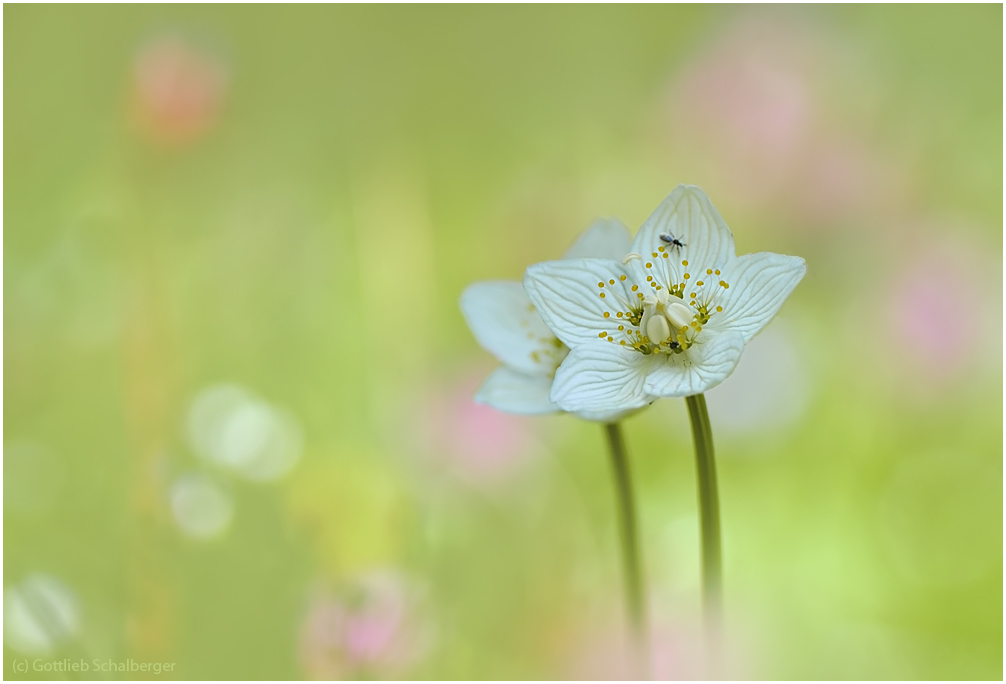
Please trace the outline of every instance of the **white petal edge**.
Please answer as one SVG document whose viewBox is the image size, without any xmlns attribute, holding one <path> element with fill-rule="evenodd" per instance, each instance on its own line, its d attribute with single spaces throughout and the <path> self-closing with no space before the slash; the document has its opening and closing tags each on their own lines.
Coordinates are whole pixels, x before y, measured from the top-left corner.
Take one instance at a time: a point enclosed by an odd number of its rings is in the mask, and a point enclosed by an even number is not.
<svg viewBox="0 0 1006 684">
<path fill-rule="evenodd" d="M 644 391 L 654 396 L 663 397 L 685 397 L 705 392 L 719 384 L 732 373 L 740 359 L 743 352 L 745 341 L 741 334 L 729 331 L 709 335 L 707 340 L 702 341 L 681 354 L 663 358 L 655 363 L 644 385 Z"/>
<path fill-rule="evenodd" d="M 713 328 L 739 332 L 749 341 L 770 322 L 806 273 L 806 263 L 802 258 L 765 252 L 740 256 L 729 264 L 723 274 L 730 286 L 720 297 L 724 310 L 722 318 L 714 316 L 711 322 Z"/>
<path fill-rule="evenodd" d="M 570 248 L 565 253 L 562 258 L 567 260 L 581 258 L 602 258 L 622 260 L 630 250 L 631 238 L 627 227 L 619 220 L 612 218 L 605 218 L 596 221 L 583 231 Z"/>
<path fill-rule="evenodd" d="M 476 394 L 474 400 L 478 403 L 487 405 L 504 412 L 523 415 L 538 415 L 556 412 L 561 409 L 549 399 L 552 382 L 550 377 L 542 375 L 525 375 L 504 366 L 497 369 L 491 373 Z"/>
<path fill-rule="evenodd" d="M 735 256 L 734 240 L 730 230 L 703 190 L 697 186 L 679 185 L 666 197 L 639 229 L 633 241 L 631 251 L 646 257 L 663 245 L 670 253 L 674 264 L 680 264 L 681 260 L 688 260 L 693 267 L 714 268 L 724 265 Z M 686 245 L 681 248 L 668 248 L 660 238 L 661 234 L 672 235 Z"/>
<path fill-rule="evenodd" d="M 636 352 L 619 345 L 596 340 L 591 344 L 585 344 L 572 349 L 557 371 L 552 386 L 551 399 L 564 410 L 571 412 L 585 412 L 595 414 L 609 414 L 641 408 L 652 402 L 654 398 L 643 391 L 651 360 Z"/>
<path fill-rule="evenodd" d="M 460 300 L 460 309 L 478 343 L 506 365 L 519 372 L 529 374 L 551 375 L 556 365 L 539 354 L 540 361 L 536 361 L 533 354 L 547 348 L 550 340 L 555 338 L 535 309 L 520 283 L 515 281 L 486 281 L 472 284 L 463 291 Z"/>
<path fill-rule="evenodd" d="M 578 260 L 541 262 L 528 267 L 524 277 L 524 289 L 547 325 L 563 343 L 570 347 L 581 344 L 597 341 L 600 333 L 615 325 L 616 312 L 622 309 L 618 300 L 626 302 L 636 296 L 627 289 L 631 281 L 622 282 L 619 276 L 628 274 L 625 267 L 620 261 L 604 259 L 576 259 Z M 609 318 L 604 317 L 605 312 L 609 313 Z M 602 281 L 605 287 L 598 287 Z"/>
</svg>

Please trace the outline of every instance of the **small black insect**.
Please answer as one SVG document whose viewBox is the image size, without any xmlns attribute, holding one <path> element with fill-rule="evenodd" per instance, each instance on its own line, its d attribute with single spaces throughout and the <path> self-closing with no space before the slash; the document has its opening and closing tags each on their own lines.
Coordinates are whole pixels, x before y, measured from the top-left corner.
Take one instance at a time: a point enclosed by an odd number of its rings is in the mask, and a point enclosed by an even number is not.
<svg viewBox="0 0 1006 684">
<path fill-rule="evenodd" d="M 679 249 L 686 246 L 686 244 L 672 234 L 660 234 L 659 237 L 662 242 L 669 246 Z"/>
</svg>

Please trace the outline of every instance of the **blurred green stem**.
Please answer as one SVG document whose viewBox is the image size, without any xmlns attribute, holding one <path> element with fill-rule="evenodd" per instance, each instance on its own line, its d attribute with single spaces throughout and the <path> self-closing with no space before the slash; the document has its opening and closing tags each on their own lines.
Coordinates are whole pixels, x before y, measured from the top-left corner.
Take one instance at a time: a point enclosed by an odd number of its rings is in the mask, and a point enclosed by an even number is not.
<svg viewBox="0 0 1006 684">
<path fill-rule="evenodd" d="M 647 677 L 649 660 L 648 635 L 641 558 L 638 541 L 636 512 L 629 464 L 622 432 L 619 423 L 609 423 L 604 426 L 610 449 L 615 479 L 619 518 L 627 612 L 632 632 L 633 644 L 639 672 L 636 676 Z"/>
<path fill-rule="evenodd" d="M 700 514 L 704 615 L 711 648 L 715 649 L 721 622 L 722 600 L 722 558 L 717 478 L 711 426 L 703 393 L 686 397 L 695 447 Z"/>
</svg>

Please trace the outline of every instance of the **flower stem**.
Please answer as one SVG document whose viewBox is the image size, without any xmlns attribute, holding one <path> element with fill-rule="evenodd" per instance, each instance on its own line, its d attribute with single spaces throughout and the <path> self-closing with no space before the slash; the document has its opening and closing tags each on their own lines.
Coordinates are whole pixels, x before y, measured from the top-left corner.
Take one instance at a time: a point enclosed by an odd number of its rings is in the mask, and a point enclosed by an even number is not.
<svg viewBox="0 0 1006 684">
<path fill-rule="evenodd" d="M 638 672 L 635 676 L 647 678 L 649 670 L 649 645 L 641 561 L 637 530 L 638 529 L 629 463 L 620 426 L 617 422 L 604 425 L 610 450 L 615 480 L 618 507 L 626 604 Z"/>
<path fill-rule="evenodd" d="M 703 603 L 707 633 L 711 653 L 717 648 L 722 608 L 722 554 L 717 479 L 711 427 L 704 394 L 686 397 L 691 422 L 696 458 L 701 535 L 703 589 Z"/>
</svg>

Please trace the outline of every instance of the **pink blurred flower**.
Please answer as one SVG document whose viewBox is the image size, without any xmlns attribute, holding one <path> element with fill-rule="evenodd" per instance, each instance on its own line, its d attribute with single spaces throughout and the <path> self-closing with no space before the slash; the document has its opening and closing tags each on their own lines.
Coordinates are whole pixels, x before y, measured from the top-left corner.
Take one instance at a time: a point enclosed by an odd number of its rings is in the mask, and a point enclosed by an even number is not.
<svg viewBox="0 0 1006 684">
<path fill-rule="evenodd" d="M 898 202 L 907 173 L 878 154 L 863 131 L 840 114 L 830 114 L 836 103 L 861 96 L 871 80 L 868 72 L 849 66 L 840 46 L 811 24 L 761 18 L 743 20 L 729 27 L 677 75 L 670 88 L 669 128 L 676 153 L 687 158 L 694 174 L 711 176 L 710 185 L 723 183 L 726 193 L 750 208 L 770 207 L 777 220 L 781 213 L 791 213 L 794 225 L 830 225 L 843 218 L 859 215 L 878 205 Z"/>
<path fill-rule="evenodd" d="M 758 22 L 747 22 L 734 26 L 684 70 L 672 88 L 671 99 L 672 132 L 679 143 L 715 157 L 712 167 L 718 169 L 733 192 L 753 199 L 776 192 L 798 162 L 811 129 L 814 112 L 808 76 L 804 71 L 809 47 L 783 26 Z"/>
<path fill-rule="evenodd" d="M 520 470 L 540 448 L 531 431 L 528 418 L 505 413 L 473 401 L 473 396 L 485 373 L 472 373 L 449 387 L 426 392 L 417 414 L 418 430 L 424 436 L 425 446 L 431 460 L 457 477 L 471 484 L 490 484 L 506 480 Z"/>
<path fill-rule="evenodd" d="M 210 53 L 195 47 L 181 37 L 172 35 L 159 38 L 143 46 L 135 59 L 133 67 L 133 108 L 137 123 L 142 133 L 157 144 L 170 147 L 182 146 L 199 138 L 211 127 L 218 117 L 226 89 L 227 79 L 226 69 L 220 59 Z"/>
<path fill-rule="evenodd" d="M 910 237 L 921 246 L 892 275 L 886 300 L 890 303 L 882 313 L 887 321 L 887 332 L 891 341 L 892 361 L 910 373 L 913 378 L 926 384 L 939 384 L 957 377 L 974 363 L 981 341 L 991 333 L 984 322 L 995 319 L 994 311 L 978 274 L 990 270 L 975 266 L 986 261 L 975 248 L 962 243 L 962 239 L 915 233 Z"/>
<path fill-rule="evenodd" d="M 431 627 L 422 610 L 420 597 L 413 584 L 396 572 L 385 570 L 372 573 L 357 579 L 351 586 L 336 596 L 322 589 L 314 589 L 308 614 L 303 624 L 300 641 L 300 659 L 305 672 L 313 679 L 336 679 L 370 677 L 400 677 L 429 650 L 431 635 Z"/>
<path fill-rule="evenodd" d="M 650 643 L 650 674 L 652 680 L 701 680 L 707 678 L 743 678 L 748 665 L 747 660 L 737 648 L 723 648 L 718 652 L 719 672 L 707 673 L 708 664 L 705 651 L 704 630 L 701 622 L 688 622 L 674 623 L 658 618 L 659 613 L 651 612 Z M 564 655 L 564 676 L 577 680 L 629 680 L 639 678 L 633 670 L 628 636 L 620 619 L 610 619 L 600 623 L 579 625 Z"/>
</svg>

